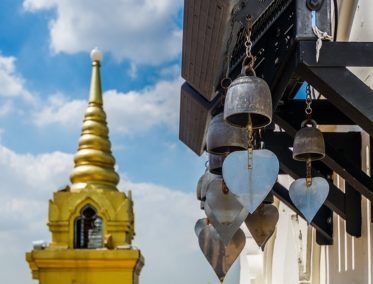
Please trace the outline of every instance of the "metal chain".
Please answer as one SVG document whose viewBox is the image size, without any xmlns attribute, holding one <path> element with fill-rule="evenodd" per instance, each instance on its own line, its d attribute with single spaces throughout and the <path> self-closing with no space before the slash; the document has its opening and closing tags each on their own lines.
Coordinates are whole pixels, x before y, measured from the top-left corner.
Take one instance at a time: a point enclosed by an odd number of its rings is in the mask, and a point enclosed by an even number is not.
<svg viewBox="0 0 373 284">
<path fill-rule="evenodd" d="M 254 77 L 256 74 L 254 68 L 255 59 L 256 59 L 252 54 L 251 50 L 253 42 L 252 44 L 251 38 L 253 22 L 252 17 L 250 16 L 247 21 L 248 22 L 247 27 L 245 45 L 246 50 L 245 51 L 245 57 L 243 61 L 242 71 L 243 75 L 252 74 Z"/>
<path fill-rule="evenodd" d="M 312 114 L 312 107 L 311 109 L 312 99 L 310 87 L 311 88 L 310 84 L 309 83 L 306 88 L 306 107 L 305 112 L 307 119 L 310 119 Z"/>
<path fill-rule="evenodd" d="M 251 118 L 251 116 L 249 113 L 248 122 L 249 122 L 247 127 L 248 143 L 248 169 L 252 169 L 253 167 L 253 143 L 254 139 L 253 134 L 253 130 Z"/>
</svg>

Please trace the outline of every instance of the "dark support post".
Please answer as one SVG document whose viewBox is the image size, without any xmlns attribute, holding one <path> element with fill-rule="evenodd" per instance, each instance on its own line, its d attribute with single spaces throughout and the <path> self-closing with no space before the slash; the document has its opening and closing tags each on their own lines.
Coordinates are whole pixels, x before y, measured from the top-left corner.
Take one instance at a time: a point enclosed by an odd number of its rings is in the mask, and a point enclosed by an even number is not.
<svg viewBox="0 0 373 284">
<path fill-rule="evenodd" d="M 361 237 L 362 214 L 361 213 L 361 194 L 358 192 L 347 183 L 346 182 L 345 189 L 345 199 L 346 213 L 347 211 L 346 218 L 346 231 L 352 236 L 357 237 Z"/>
<path fill-rule="evenodd" d="M 317 121 L 318 125 L 355 125 L 352 120 L 347 117 L 345 113 L 336 108 L 330 101 L 323 99 L 318 100 L 312 100 L 312 118 Z M 292 121 L 292 125 L 300 125 L 305 118 L 305 99 L 291 99 L 289 100 L 285 100 L 283 104 L 278 106 L 276 110 L 276 114 L 283 118 L 284 120 L 288 121 Z"/>
<path fill-rule="evenodd" d="M 317 244 L 322 245 L 333 245 L 333 211 L 326 207 L 322 207 L 316 215 L 314 219 L 319 221 L 325 229 L 328 234 L 332 238 L 326 238 L 325 235 L 318 231 L 316 231 L 316 240 Z"/>
</svg>

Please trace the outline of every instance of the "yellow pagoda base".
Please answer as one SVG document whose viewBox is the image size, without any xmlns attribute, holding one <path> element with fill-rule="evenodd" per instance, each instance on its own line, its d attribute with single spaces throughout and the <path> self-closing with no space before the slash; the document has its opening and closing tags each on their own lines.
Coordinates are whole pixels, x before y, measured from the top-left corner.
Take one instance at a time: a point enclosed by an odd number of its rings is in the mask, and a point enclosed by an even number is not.
<svg viewBox="0 0 373 284">
<path fill-rule="evenodd" d="M 78 250 L 74 249 L 62 250 L 47 249 L 41 250 L 35 250 L 26 254 L 26 258 L 31 268 L 33 279 L 39 280 L 39 284 L 130 284 L 138 284 L 139 275 L 144 263 L 143 258 L 139 250 L 133 249 L 114 250 L 100 249 L 96 250 L 82 249 Z"/>
</svg>

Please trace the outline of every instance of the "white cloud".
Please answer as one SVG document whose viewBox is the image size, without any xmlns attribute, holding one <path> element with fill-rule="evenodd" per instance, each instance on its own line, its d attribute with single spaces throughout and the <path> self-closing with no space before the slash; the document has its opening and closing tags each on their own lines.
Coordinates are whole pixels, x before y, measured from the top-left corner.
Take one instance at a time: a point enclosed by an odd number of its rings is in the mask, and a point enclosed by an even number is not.
<svg viewBox="0 0 373 284">
<path fill-rule="evenodd" d="M 153 127 L 160 125 L 165 125 L 177 130 L 178 123 L 179 101 L 179 92 L 182 81 L 179 77 L 171 81 L 160 81 L 153 86 L 144 88 L 143 90 L 124 93 L 113 90 L 108 91 L 104 93 L 104 107 L 107 114 L 111 131 L 118 133 L 132 134 L 145 131 Z M 60 95 L 50 97 L 45 107 L 38 111 L 33 116 L 33 120 L 36 125 L 43 126 L 58 124 L 65 126 L 78 125 L 82 120 L 82 115 L 88 102 L 81 100 L 68 100 Z"/>
<path fill-rule="evenodd" d="M 0 107 L 0 117 L 3 117 L 9 114 L 14 109 L 13 104 L 11 101 L 7 101 L 3 103 Z"/>
<path fill-rule="evenodd" d="M 138 74 L 138 69 L 136 64 L 132 63 L 131 62 L 128 72 L 129 77 L 133 80 L 137 78 Z"/>
<path fill-rule="evenodd" d="M 16 58 L 12 56 L 7 57 L 0 54 L 0 97 L 9 97 L 7 98 L 16 97 L 21 97 L 28 101 L 33 101 L 33 96 L 30 91 L 29 92 L 25 86 L 25 82 L 21 75 L 16 72 Z"/>
<path fill-rule="evenodd" d="M 0 145 L 0 179 L 2 183 L 0 190 L 0 199 L 2 203 L 0 210 L 0 265 L 2 269 L 2 279 L 4 283 L 34 283 L 31 279 L 31 274 L 24 258 L 24 253 L 31 249 L 31 241 L 39 239 L 50 240 L 46 225 L 48 200 L 61 185 L 68 182 L 68 176 L 72 167 L 72 155 L 58 152 L 37 155 L 25 154 L 20 154 Z M 214 283 L 218 281 L 199 250 L 197 240 L 194 234 L 194 223 L 201 213 L 198 207 L 198 203 L 192 193 L 185 193 L 149 183 L 135 183 L 125 180 L 120 183 L 120 189 L 132 189 L 135 206 L 136 222 L 136 230 L 135 245 L 141 249 L 145 257 L 146 264 L 141 275 L 141 283 L 146 284 L 154 283 L 177 284 L 198 283 Z"/>
<path fill-rule="evenodd" d="M 26 10 L 33 12 L 46 9 L 55 9 L 57 17 L 50 22 L 51 49 L 55 52 L 75 53 L 82 51 L 86 52 L 95 46 L 99 46 L 104 51 L 108 51 L 119 60 L 128 59 L 136 63 L 143 63 L 157 64 L 169 61 L 178 56 L 181 50 L 181 31 L 176 22 L 180 10 L 183 4 L 183 0 L 98 0 L 94 1 L 82 0 L 24 0 L 23 5 Z"/>
<path fill-rule="evenodd" d="M 33 116 L 33 121 L 37 126 L 42 127 L 48 125 L 57 123 L 65 127 L 75 126 L 82 121 L 85 109 L 87 106 L 87 101 L 79 100 L 73 100 L 69 101 L 61 94 L 57 94 L 49 97 L 46 104 L 42 109 L 35 112 Z"/>
<path fill-rule="evenodd" d="M 5 147 L 0 145 L 0 178 L 1 182 L 0 191 L 0 198 L 1 202 L 0 211 L 0 266 L 2 266 L 2 279 L 4 283 L 31 283 L 31 277 L 24 259 L 24 253 L 30 249 L 32 241 L 38 239 L 49 239 L 49 233 L 46 225 L 48 200 L 52 197 L 52 192 L 56 190 L 67 181 L 68 174 L 72 166 L 72 156 L 61 152 L 56 152 L 38 155 L 26 154 L 18 154 L 11 150 Z"/>
</svg>

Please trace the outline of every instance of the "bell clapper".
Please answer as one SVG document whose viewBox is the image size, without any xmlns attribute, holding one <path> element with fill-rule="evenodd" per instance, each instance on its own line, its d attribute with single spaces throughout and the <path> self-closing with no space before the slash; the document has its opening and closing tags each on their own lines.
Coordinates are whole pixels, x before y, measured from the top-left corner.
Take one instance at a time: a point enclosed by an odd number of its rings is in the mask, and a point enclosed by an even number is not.
<svg viewBox="0 0 373 284">
<path fill-rule="evenodd" d="M 310 188 L 312 184 L 312 163 L 310 158 L 309 157 L 306 161 L 306 184 L 307 188 Z"/>
<path fill-rule="evenodd" d="M 249 170 L 253 168 L 253 129 L 252 125 L 251 116 L 249 113 L 248 118 L 248 124 L 247 128 L 248 132 L 248 168 Z"/>
</svg>

